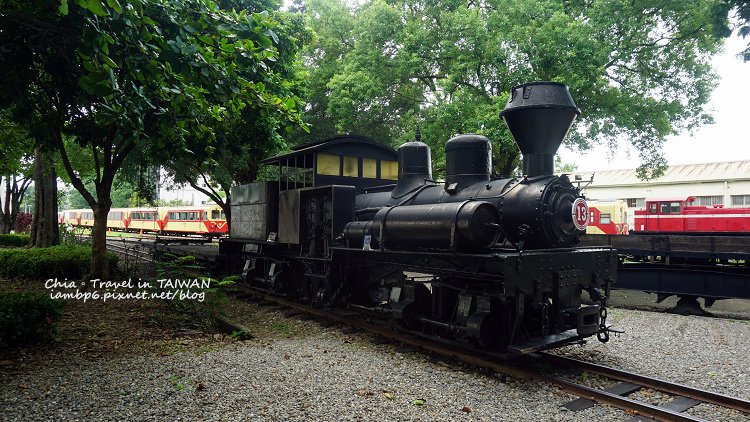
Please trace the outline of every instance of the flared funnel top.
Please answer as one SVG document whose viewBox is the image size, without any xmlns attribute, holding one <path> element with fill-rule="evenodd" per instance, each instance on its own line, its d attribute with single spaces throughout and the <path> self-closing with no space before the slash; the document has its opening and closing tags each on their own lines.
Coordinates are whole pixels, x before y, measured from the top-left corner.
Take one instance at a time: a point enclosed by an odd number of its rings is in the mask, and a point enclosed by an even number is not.
<svg viewBox="0 0 750 422">
<path fill-rule="evenodd" d="M 566 85 L 554 82 L 533 82 L 513 87 L 507 104 L 501 115 L 509 128 L 524 157 L 523 162 L 523 172 L 529 177 L 546 174 L 552 174 L 554 170 L 554 155 L 559 147 L 575 119 L 580 113 L 571 96 Z"/>
</svg>

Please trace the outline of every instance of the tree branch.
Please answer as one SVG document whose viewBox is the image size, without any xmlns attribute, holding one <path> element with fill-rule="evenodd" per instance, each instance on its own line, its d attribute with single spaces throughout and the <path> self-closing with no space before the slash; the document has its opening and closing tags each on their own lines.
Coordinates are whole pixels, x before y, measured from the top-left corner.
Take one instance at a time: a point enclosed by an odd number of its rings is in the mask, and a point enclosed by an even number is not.
<svg viewBox="0 0 750 422">
<path fill-rule="evenodd" d="M 57 130 L 54 135 L 56 145 L 61 157 L 65 169 L 73 185 L 81 194 L 86 201 L 92 208 L 96 208 L 97 202 L 93 196 L 85 187 L 80 177 L 75 173 L 68 156 L 66 149 L 59 131 Z"/>
<path fill-rule="evenodd" d="M 20 205 L 23 201 L 28 188 L 33 180 L 33 178 L 29 177 L 25 177 L 27 178 L 24 178 L 22 183 L 19 189 L 19 198 L 18 202 Z"/>
<path fill-rule="evenodd" d="M 92 143 L 91 147 L 95 165 L 95 172 L 96 170 L 95 179 L 95 184 L 99 184 L 101 180 L 101 169 L 99 161 L 98 154 L 96 146 Z"/>
<path fill-rule="evenodd" d="M 219 195 L 212 189 L 209 191 L 201 187 L 193 180 L 188 180 L 188 184 L 192 187 L 200 192 L 204 193 L 206 195 L 223 208 L 226 205 Z"/>
<path fill-rule="evenodd" d="M 112 159 L 112 174 L 118 171 L 125 159 L 135 147 L 135 143 L 129 140 L 120 150 L 120 151 L 115 153 Z"/>
</svg>

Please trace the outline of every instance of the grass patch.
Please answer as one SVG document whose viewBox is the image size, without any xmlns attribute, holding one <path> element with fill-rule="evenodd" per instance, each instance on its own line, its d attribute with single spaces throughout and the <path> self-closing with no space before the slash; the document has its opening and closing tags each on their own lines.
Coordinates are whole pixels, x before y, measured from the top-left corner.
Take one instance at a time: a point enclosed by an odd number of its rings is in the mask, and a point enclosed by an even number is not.
<svg viewBox="0 0 750 422">
<path fill-rule="evenodd" d="M 184 391 L 187 387 L 185 380 L 181 377 L 176 375 L 169 377 L 169 381 L 172 385 L 173 387 L 176 391 Z"/>
<path fill-rule="evenodd" d="M 29 244 L 30 237 L 29 234 L 0 234 L 0 247 L 23 247 Z"/>
<path fill-rule="evenodd" d="M 86 246 L 68 245 L 61 245 L 48 248 L 19 248 L 0 250 L 0 277 L 10 278 L 37 279 L 44 279 L 57 278 L 61 280 L 66 279 L 79 279 L 90 272 L 92 253 L 91 248 Z M 110 273 L 114 273 L 117 267 L 118 257 L 113 253 L 107 253 Z"/>
</svg>

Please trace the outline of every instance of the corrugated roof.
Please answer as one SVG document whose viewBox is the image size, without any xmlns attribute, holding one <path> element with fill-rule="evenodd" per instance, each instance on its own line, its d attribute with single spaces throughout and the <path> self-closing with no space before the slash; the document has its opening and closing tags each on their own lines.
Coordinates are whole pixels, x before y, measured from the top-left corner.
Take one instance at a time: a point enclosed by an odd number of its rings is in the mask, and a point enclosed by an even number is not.
<svg viewBox="0 0 750 422">
<path fill-rule="evenodd" d="M 750 180 L 750 160 L 744 161 L 733 161 L 669 166 L 664 175 L 656 179 L 646 181 L 638 179 L 636 175 L 636 169 L 608 170 L 589 172 L 576 172 L 572 174 L 571 179 L 576 175 L 580 175 L 583 180 L 589 180 L 594 173 L 594 179 L 591 185 L 596 187 L 611 186 L 649 185 L 662 184 L 671 184 L 689 182 L 727 181 L 736 180 Z"/>
</svg>

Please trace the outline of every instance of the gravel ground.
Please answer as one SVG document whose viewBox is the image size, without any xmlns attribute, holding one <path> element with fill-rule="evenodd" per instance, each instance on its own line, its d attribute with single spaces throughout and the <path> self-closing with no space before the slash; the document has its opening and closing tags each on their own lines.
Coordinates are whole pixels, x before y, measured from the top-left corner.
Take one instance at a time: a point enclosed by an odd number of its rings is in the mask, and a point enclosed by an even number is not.
<svg viewBox="0 0 750 422">
<path fill-rule="evenodd" d="M 627 332 L 605 344 L 594 341 L 583 347 L 569 347 L 560 349 L 558 353 L 588 361 L 602 364 L 741 398 L 750 399 L 750 321 L 677 315 L 633 310 L 612 309 L 609 313 L 608 323 Z M 707 420 L 724 421 L 749 421 L 750 415 L 700 404 L 687 412 Z M 656 403 L 664 402 L 659 393 L 653 394 L 648 390 L 630 396 L 638 399 L 651 395 Z"/>
<path fill-rule="evenodd" d="M 570 412 L 559 407 L 573 398 L 550 386 L 533 382 L 483 374 L 432 359 L 426 354 L 400 350 L 398 346 L 370 344 L 367 334 L 342 334 L 338 328 L 323 328 L 311 323 L 304 335 L 287 338 L 261 338 L 252 341 L 202 343 L 198 347 L 187 342 L 175 353 L 142 352 L 133 355 L 92 357 L 68 355 L 11 375 L 5 374 L 0 389 L 0 420 L 331 420 L 482 420 L 505 421 L 626 421 L 631 416 L 610 407 L 596 406 L 581 412 Z M 750 372 L 747 361 L 750 342 L 750 322 L 670 315 L 628 310 L 613 310 L 609 319 L 627 333 L 605 345 L 597 343 L 560 349 L 560 353 L 750 399 Z M 692 413 L 710 420 L 744 420 L 735 412 L 718 413 L 709 406 L 698 406 Z"/>
</svg>

